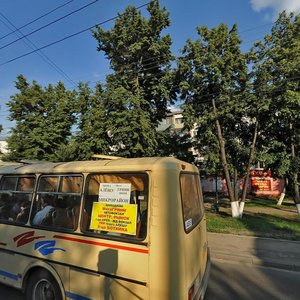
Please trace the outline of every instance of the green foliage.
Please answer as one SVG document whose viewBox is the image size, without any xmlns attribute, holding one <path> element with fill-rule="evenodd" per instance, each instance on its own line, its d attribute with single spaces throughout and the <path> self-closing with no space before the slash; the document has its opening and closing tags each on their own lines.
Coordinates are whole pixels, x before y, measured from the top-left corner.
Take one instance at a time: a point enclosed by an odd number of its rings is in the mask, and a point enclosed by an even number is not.
<svg viewBox="0 0 300 300">
<path fill-rule="evenodd" d="M 20 91 L 16 95 L 12 96 L 8 104 L 10 112 L 10 119 L 15 121 L 16 125 L 7 141 L 10 152 L 7 159 L 14 160 L 28 159 L 47 160 L 56 160 L 55 151 L 63 144 L 67 144 L 68 138 L 71 134 L 71 127 L 74 122 L 74 103 L 75 93 L 67 90 L 60 81 L 56 86 L 50 85 L 43 89 L 37 82 L 33 81 L 32 84 L 28 83 L 24 76 L 21 75 L 17 77 L 16 88 Z"/>
<path fill-rule="evenodd" d="M 106 31 L 99 27 L 92 33 L 98 43 L 98 51 L 102 51 L 110 62 L 112 73 L 106 77 L 106 84 L 99 84 L 93 89 L 87 84 L 79 83 L 78 92 L 68 91 L 61 82 L 43 88 L 35 81 L 29 84 L 24 76 L 18 76 L 16 83 L 18 93 L 12 96 L 9 103 L 10 117 L 16 124 L 8 141 L 10 153 L 5 159 L 17 160 L 30 159 L 61 161 L 90 159 L 93 154 L 110 154 L 128 157 L 151 156 L 174 156 L 194 163 L 194 157 L 190 150 L 192 145 L 204 159 L 207 174 L 220 174 L 223 162 L 219 153 L 222 147 L 226 150 L 227 168 L 232 173 L 237 169 L 240 177 L 246 174 L 254 130 L 258 127 L 256 160 L 265 162 L 275 176 L 288 176 L 296 183 L 300 168 L 299 146 L 300 142 L 300 15 L 282 13 L 274 25 L 271 33 L 263 41 L 256 43 L 250 53 L 243 54 L 240 49 L 240 41 L 235 24 L 230 30 L 224 23 L 211 29 L 204 26 L 196 28 L 199 36 L 196 41 L 188 40 L 177 60 L 177 68 L 172 70 L 171 64 L 174 59 L 170 49 L 172 41 L 169 35 L 163 33 L 170 25 L 169 15 L 165 8 L 160 8 L 159 0 L 152 0 L 148 6 L 148 18 L 144 17 L 135 7 L 129 7 L 117 18 L 113 27 Z M 167 106 L 176 100 L 179 95 L 183 101 L 185 127 L 181 132 L 170 129 L 163 132 L 157 132 L 157 126 L 168 113 Z M 224 148 L 217 135 L 217 122 L 221 127 L 221 132 Z M 196 136 L 192 139 L 187 132 L 196 129 Z M 71 134 L 75 127 L 77 132 Z"/>
<path fill-rule="evenodd" d="M 253 65 L 253 85 L 255 94 L 263 99 L 269 104 L 263 119 L 262 117 L 261 135 L 263 138 L 261 145 L 261 152 L 260 156 L 265 160 L 267 166 L 271 168 L 275 176 L 287 176 L 295 179 L 299 171 L 299 167 L 300 127 L 300 86 L 299 82 L 300 74 L 300 16 L 283 12 L 273 26 L 271 34 L 266 36 L 264 41 L 256 44 L 252 51 Z"/>
<path fill-rule="evenodd" d="M 107 131 L 107 116 L 104 109 L 104 93 L 101 85 L 97 84 L 94 91 L 86 84 L 80 83 L 78 96 L 76 102 L 76 112 L 78 116 L 77 127 L 77 131 L 70 144 L 71 149 L 70 152 L 70 157 L 73 157 L 73 160 L 83 160 L 90 159 L 93 154 L 109 154 L 109 148 L 110 140 Z"/>
<path fill-rule="evenodd" d="M 165 130 L 159 132 L 158 141 L 158 151 L 157 156 L 172 156 L 184 161 L 192 163 L 196 162 L 195 161 L 195 155 L 191 152 L 192 144 L 192 140 L 190 134 L 184 130 L 175 130 L 170 127 Z"/>
<path fill-rule="evenodd" d="M 162 31 L 169 26 L 169 16 L 165 9 L 160 9 L 158 1 L 151 1 L 148 6 L 149 18 L 145 19 L 135 7 L 128 7 L 116 20 L 114 26 L 111 30 L 105 31 L 99 27 L 93 33 L 98 43 L 98 51 L 103 51 L 109 60 L 113 74 L 107 76 L 104 96 L 104 108 L 106 116 L 106 128 L 113 147 L 112 151 L 117 155 L 131 157 L 155 155 L 158 145 L 156 128 L 159 122 L 166 116 L 168 101 L 174 96 L 171 91 L 172 79 L 169 71 L 172 57 L 170 50 L 171 42 L 169 35 L 162 36 Z"/>
<path fill-rule="evenodd" d="M 206 168 L 208 172 L 214 174 L 219 171 L 221 162 L 220 154 L 220 144 L 217 137 L 216 124 L 217 119 L 221 125 L 222 133 L 225 144 L 227 154 L 227 158 L 231 164 L 231 168 L 236 167 L 242 168 L 249 145 L 249 138 L 251 126 L 247 126 L 242 120 L 245 114 L 245 109 L 249 103 L 246 92 L 247 90 L 247 76 L 246 57 L 241 53 L 240 46 L 240 40 L 237 33 L 237 27 L 235 24 L 230 31 L 225 24 L 221 25 L 210 30 L 206 27 L 198 27 L 199 40 L 194 41 L 188 40 L 182 52 L 182 56 L 178 60 L 178 69 L 176 74 L 176 78 L 179 84 L 182 99 L 185 99 L 184 112 L 185 123 L 189 129 L 193 128 L 194 124 L 197 124 L 197 135 L 195 141 L 195 146 L 206 161 Z M 212 100 L 216 101 L 217 109 L 217 113 L 213 110 Z"/>
</svg>

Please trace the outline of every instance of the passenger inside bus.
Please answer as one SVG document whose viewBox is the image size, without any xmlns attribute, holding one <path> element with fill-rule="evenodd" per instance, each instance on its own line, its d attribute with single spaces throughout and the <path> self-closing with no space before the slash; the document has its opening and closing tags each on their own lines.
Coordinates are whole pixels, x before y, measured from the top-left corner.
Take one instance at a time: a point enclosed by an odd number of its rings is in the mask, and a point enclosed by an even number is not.
<svg viewBox="0 0 300 300">
<path fill-rule="evenodd" d="M 53 211 L 54 210 L 53 201 L 51 195 L 44 195 L 41 201 L 42 208 L 36 213 L 32 221 L 33 224 L 36 225 L 47 225 L 48 219 Z"/>
<path fill-rule="evenodd" d="M 20 205 L 20 211 L 17 216 L 16 219 L 17 222 L 24 223 L 24 225 L 27 221 L 29 216 L 30 210 L 30 201 L 26 200 L 23 200 Z"/>
<path fill-rule="evenodd" d="M 69 229 L 75 229 L 74 226 L 73 213 L 72 208 L 68 208 L 68 201 L 67 196 L 63 196 L 59 197 L 59 195 L 56 199 L 55 204 L 55 209 L 52 214 L 52 225 L 56 227 L 68 228 Z"/>
</svg>

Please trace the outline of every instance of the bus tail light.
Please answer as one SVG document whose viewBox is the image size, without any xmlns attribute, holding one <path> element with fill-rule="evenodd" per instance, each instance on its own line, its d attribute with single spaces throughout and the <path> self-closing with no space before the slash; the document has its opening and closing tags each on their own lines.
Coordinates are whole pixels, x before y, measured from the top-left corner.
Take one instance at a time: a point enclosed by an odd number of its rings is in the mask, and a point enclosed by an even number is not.
<svg viewBox="0 0 300 300">
<path fill-rule="evenodd" d="M 193 300 L 194 292 L 194 283 L 189 290 L 188 293 L 188 300 Z"/>
<path fill-rule="evenodd" d="M 200 275 L 199 272 L 195 279 L 192 285 L 189 289 L 188 294 L 188 300 L 201 300 L 202 298 L 202 293 L 200 285 Z"/>
</svg>

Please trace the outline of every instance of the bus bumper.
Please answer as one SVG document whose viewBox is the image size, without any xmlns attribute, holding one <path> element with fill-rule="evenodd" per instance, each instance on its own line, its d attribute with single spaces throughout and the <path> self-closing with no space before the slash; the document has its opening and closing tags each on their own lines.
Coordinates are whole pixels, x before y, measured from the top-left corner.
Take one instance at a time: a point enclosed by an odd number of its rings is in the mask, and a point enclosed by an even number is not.
<svg viewBox="0 0 300 300">
<path fill-rule="evenodd" d="M 207 288 L 210 275 L 211 263 L 210 252 L 208 247 L 207 257 L 206 266 L 204 274 L 202 280 L 200 290 L 201 292 L 198 299 L 200 300 L 204 299 L 204 298 Z"/>
</svg>

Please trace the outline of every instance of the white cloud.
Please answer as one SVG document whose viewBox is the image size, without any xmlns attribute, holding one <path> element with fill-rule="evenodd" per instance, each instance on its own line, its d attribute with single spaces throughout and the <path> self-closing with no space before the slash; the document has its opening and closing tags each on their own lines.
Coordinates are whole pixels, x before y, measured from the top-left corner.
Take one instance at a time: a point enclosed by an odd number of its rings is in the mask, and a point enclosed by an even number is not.
<svg viewBox="0 0 300 300">
<path fill-rule="evenodd" d="M 269 8 L 273 9 L 274 13 L 277 14 L 285 9 L 288 13 L 289 12 L 295 11 L 296 13 L 300 13 L 300 1 L 298 0 L 250 0 L 253 10 L 260 12 L 261 11 L 265 9 Z"/>
</svg>

